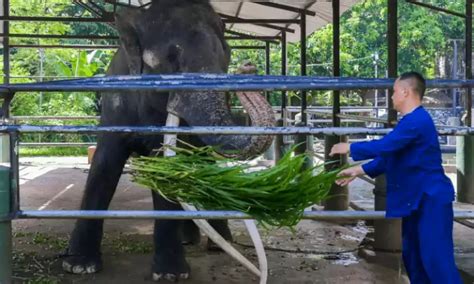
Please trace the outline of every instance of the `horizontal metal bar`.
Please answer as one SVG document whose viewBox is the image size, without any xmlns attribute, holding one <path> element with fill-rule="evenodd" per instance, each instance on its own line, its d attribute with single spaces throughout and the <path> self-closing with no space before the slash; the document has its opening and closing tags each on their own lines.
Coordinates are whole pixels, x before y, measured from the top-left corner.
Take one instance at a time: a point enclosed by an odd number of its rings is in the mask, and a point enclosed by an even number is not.
<svg viewBox="0 0 474 284">
<path fill-rule="evenodd" d="M 447 154 L 455 154 L 456 152 L 456 146 L 454 145 L 450 146 L 452 145 L 441 145 L 440 148 L 441 148 L 441 152 Z"/>
<path fill-rule="evenodd" d="M 320 77 L 301 76 L 251 75 L 207 74 L 169 74 L 164 75 L 122 76 L 96 77 L 84 79 L 69 80 L 35 83 L 0 85 L 0 91 L 7 92 L 32 91 L 94 91 L 145 90 L 168 91 L 219 91 L 238 90 L 242 91 L 251 90 L 271 91 L 276 90 L 340 90 L 392 88 L 394 79 L 371 79 Z M 466 88 L 474 86 L 474 80 L 460 80 L 436 79 L 427 81 L 427 88 Z"/>
<path fill-rule="evenodd" d="M 53 48 L 62 49 L 115 49 L 119 48 L 119 45 L 70 45 L 52 44 L 48 45 L 44 44 L 11 44 L 10 47 L 13 48 L 34 48 L 55 49 Z"/>
<path fill-rule="evenodd" d="M 358 176 L 359 179 L 363 180 L 368 183 L 374 185 L 375 185 L 375 180 L 372 179 L 366 176 Z"/>
<path fill-rule="evenodd" d="M 225 18 L 223 19 L 224 23 L 228 23 L 249 24 L 297 24 L 301 21 L 298 19 L 252 19 L 246 18 L 248 19 L 236 18 Z"/>
<path fill-rule="evenodd" d="M 115 49 L 119 48 L 119 45 L 83 45 L 61 44 L 48 44 L 50 45 L 44 44 L 11 44 L 10 47 L 13 48 L 34 48 L 55 49 L 53 48 L 62 49 Z M 241 50 L 248 49 L 256 49 L 254 50 L 260 49 L 264 49 L 267 47 L 263 46 L 230 46 L 231 49 L 243 49 Z"/>
<path fill-rule="evenodd" d="M 384 123 L 388 123 L 387 119 L 376 118 L 365 116 L 359 115 L 341 114 L 337 114 L 337 116 L 341 118 L 358 120 L 362 122 L 367 122 Z M 395 125 L 399 122 L 397 121 L 392 121 L 391 124 L 393 125 Z"/>
<path fill-rule="evenodd" d="M 24 142 L 18 144 L 22 147 L 55 147 L 87 147 L 97 145 L 97 143 L 91 142 L 92 143 L 88 143 L 60 142 L 46 142 L 36 143 Z"/>
<path fill-rule="evenodd" d="M 112 219 L 171 219 L 176 220 L 199 219 L 253 219 L 249 215 L 236 211 L 111 211 L 85 211 L 75 210 L 39 211 L 37 210 L 33 211 L 26 210 L 17 212 L 16 218 L 21 219 Z M 323 220 L 378 220 L 386 218 L 384 211 L 305 211 L 302 219 Z M 455 211 L 454 214 L 455 219 L 474 219 L 474 211 L 469 211 Z"/>
<path fill-rule="evenodd" d="M 388 133 L 391 129 L 359 128 L 342 128 L 332 127 L 326 128 L 304 127 L 214 127 L 199 126 L 193 127 L 178 127 L 156 126 L 132 126 L 134 127 L 114 126 L 109 127 L 101 126 L 53 126 L 45 125 L 41 126 L 23 125 L 5 125 L 0 127 L 0 133 L 16 132 L 25 133 L 70 133 L 85 134 L 114 133 L 137 134 L 169 134 L 192 135 L 201 135 L 205 134 L 210 135 L 218 134 L 231 135 L 270 135 L 281 134 L 285 135 L 304 134 L 348 135 L 353 134 L 383 135 Z M 470 131 L 474 132 L 474 128 Z"/>
<path fill-rule="evenodd" d="M 273 25 L 271 24 L 257 23 L 253 23 L 256 25 L 271 29 L 288 32 L 289 33 L 295 33 L 295 30 L 284 26 Z M 237 17 L 231 15 L 227 15 L 222 13 L 218 13 L 222 18 L 223 21 L 230 19 L 241 20 L 245 20 L 245 19 Z"/>
<path fill-rule="evenodd" d="M 249 35 L 244 33 L 233 31 L 228 29 L 227 28 L 225 32 L 228 34 L 234 35 L 234 38 L 231 37 L 233 36 L 225 36 L 225 39 L 231 40 L 235 38 L 235 39 L 239 38 L 240 39 L 250 39 L 261 40 L 272 43 L 277 44 L 279 44 L 281 40 L 281 37 L 279 36 L 259 36 Z M 279 41 L 274 41 L 277 40 Z"/>
<path fill-rule="evenodd" d="M 209 126 L 183 127 L 151 126 L 97 126 L 56 126 L 8 125 L 4 125 L 0 127 L 0 133 L 10 133 L 14 132 L 27 133 L 71 133 L 84 134 L 113 133 L 136 134 L 167 134 L 190 135 L 214 135 L 218 134 L 229 135 L 287 135 L 302 134 L 313 135 L 317 134 L 334 135 L 350 135 L 355 134 L 378 135 L 385 135 L 393 129 L 385 128 L 339 127 L 315 128 L 317 127 L 243 127 L 233 126 L 229 127 Z M 474 128 L 466 127 L 439 127 L 437 132 L 441 135 L 474 135 Z"/>
<path fill-rule="evenodd" d="M 267 40 L 271 41 L 276 44 L 280 43 L 274 40 L 280 40 L 280 37 L 278 36 L 262 36 L 244 35 L 238 35 L 236 36 L 225 36 L 225 39 L 228 40 L 240 40 L 249 39 L 258 40 L 262 40 L 266 41 Z"/>
<path fill-rule="evenodd" d="M 37 21 L 44 22 L 87 22 L 98 23 L 102 22 L 104 23 L 108 23 L 115 22 L 113 18 L 108 19 L 106 18 L 94 18 L 80 17 L 82 18 L 76 17 L 53 17 L 33 16 L 0 16 L 0 21 L 18 21 L 33 22 Z"/>
<path fill-rule="evenodd" d="M 12 120 L 18 121 L 31 120 L 82 120 L 80 119 L 89 120 L 96 120 L 100 119 L 100 116 L 13 116 L 9 118 Z"/>
<path fill-rule="evenodd" d="M 28 38 L 51 39 L 75 39 L 98 40 L 119 40 L 119 36 L 112 36 L 90 35 L 72 35 L 64 34 L 66 35 L 56 34 L 9 34 L 8 37 L 13 38 Z M 280 40 L 280 36 L 264 36 L 242 35 L 236 36 L 225 36 L 224 38 L 227 40 L 242 40 L 246 39 L 265 40 L 270 40 L 277 44 L 278 42 L 274 40 Z M 0 32 L 0 37 L 5 37 L 6 35 Z"/>
<path fill-rule="evenodd" d="M 262 50 L 266 48 L 265 46 L 230 46 L 231 49 L 249 50 Z"/>
<path fill-rule="evenodd" d="M 117 40 L 120 38 L 117 36 L 111 36 L 89 35 L 68 35 L 50 34 L 52 35 L 44 34 L 9 34 L 8 37 L 13 38 L 27 38 L 32 39 L 30 38 L 49 39 L 78 39 L 99 40 Z M 6 35 L 2 33 L 0 33 L 0 37 L 5 37 Z"/>
</svg>

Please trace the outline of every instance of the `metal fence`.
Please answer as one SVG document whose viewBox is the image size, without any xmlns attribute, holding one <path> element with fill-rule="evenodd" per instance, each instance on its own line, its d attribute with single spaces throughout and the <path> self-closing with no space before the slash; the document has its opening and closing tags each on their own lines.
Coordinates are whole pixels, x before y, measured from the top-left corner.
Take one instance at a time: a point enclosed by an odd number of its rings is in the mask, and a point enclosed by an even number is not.
<svg viewBox="0 0 474 284">
<path fill-rule="evenodd" d="M 19 133 L 86 133 L 90 134 L 107 133 L 137 133 L 153 135 L 162 134 L 185 134 L 189 135 L 210 134 L 225 134 L 280 135 L 303 134 L 348 135 L 359 134 L 382 135 L 388 133 L 391 129 L 377 128 L 354 128 L 276 127 L 168 127 L 164 126 L 134 127 L 49 126 L 13 125 L 0 125 L 0 133 L 10 136 L 10 167 L 0 167 L 0 283 L 10 283 L 12 268 L 12 231 L 11 224 L 12 220 L 30 218 L 61 219 L 93 218 L 134 219 L 246 219 L 251 217 L 240 212 L 228 211 L 86 211 L 65 210 L 55 211 L 22 211 L 20 205 L 18 159 Z M 185 91 L 220 91 L 271 90 L 329 90 L 390 88 L 394 81 L 390 79 L 319 78 L 308 77 L 266 76 L 199 74 L 175 75 L 121 76 L 82 79 L 40 83 L 7 85 L 0 86 L 0 94 L 7 98 L 11 97 L 15 92 L 42 91 L 93 91 L 153 90 L 166 92 Z M 319 212 L 305 212 L 303 219 L 325 220 L 348 219 L 383 219 L 386 214 L 382 211 L 368 211 L 364 212 L 348 211 L 321 211 Z M 428 87 L 463 88 L 474 86 L 474 80 L 428 80 Z M 474 135 L 474 128 L 466 127 L 443 127 L 438 130 L 441 135 Z M 474 219 L 474 211 L 455 211 L 455 219 Z M 8 113 L 7 106 L 4 102 L 4 113 Z"/>
</svg>

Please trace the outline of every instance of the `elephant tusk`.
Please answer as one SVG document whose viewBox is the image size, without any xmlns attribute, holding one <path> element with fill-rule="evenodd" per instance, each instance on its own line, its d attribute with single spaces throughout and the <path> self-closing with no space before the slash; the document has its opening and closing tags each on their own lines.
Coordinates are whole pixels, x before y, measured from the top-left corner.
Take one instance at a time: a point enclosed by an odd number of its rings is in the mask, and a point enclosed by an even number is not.
<svg viewBox="0 0 474 284">
<path fill-rule="evenodd" d="M 260 270 L 238 251 L 228 242 L 205 220 L 197 219 L 193 219 L 193 222 L 216 244 L 223 250 L 254 274 L 260 277 L 260 284 L 266 284 L 268 276 L 268 264 L 262 240 L 254 220 L 245 220 L 245 224 L 256 250 L 258 258 Z M 179 117 L 178 117 L 168 112 L 166 126 L 173 126 L 175 127 L 179 126 Z M 173 134 L 166 134 L 164 137 L 164 144 L 167 145 L 176 146 L 177 135 Z M 197 211 L 195 206 L 185 203 L 180 203 L 184 210 Z M 168 149 L 164 153 L 165 157 L 173 156 L 177 153 Z"/>
</svg>

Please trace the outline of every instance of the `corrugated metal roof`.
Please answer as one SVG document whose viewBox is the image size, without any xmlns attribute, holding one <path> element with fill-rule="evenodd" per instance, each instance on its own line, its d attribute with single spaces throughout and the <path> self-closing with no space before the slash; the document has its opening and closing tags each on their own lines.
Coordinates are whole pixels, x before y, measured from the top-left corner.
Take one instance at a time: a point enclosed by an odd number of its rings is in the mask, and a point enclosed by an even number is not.
<svg viewBox="0 0 474 284">
<path fill-rule="evenodd" d="M 300 15 L 299 13 L 273 7 L 262 5 L 254 1 L 244 1 L 234 0 L 236 1 L 211 0 L 212 5 L 218 13 L 234 17 L 246 19 L 299 19 Z M 306 9 L 315 13 L 315 16 L 307 15 L 307 36 L 317 30 L 332 22 L 332 0 L 274 0 L 272 1 L 257 1 L 262 2 L 275 3 L 284 5 L 295 8 Z M 226 28 L 236 31 L 262 36 L 276 36 L 280 34 L 279 30 L 266 27 L 259 25 L 238 23 L 232 24 L 228 23 Z M 300 40 L 300 30 L 298 24 L 272 24 L 273 26 L 286 27 L 295 31 L 292 33 L 287 33 L 287 39 L 291 42 L 295 42 Z M 344 13 L 360 0 L 340 0 L 340 14 Z M 139 6 L 144 5 L 150 2 L 150 0 L 120 0 L 117 2 Z"/>
</svg>

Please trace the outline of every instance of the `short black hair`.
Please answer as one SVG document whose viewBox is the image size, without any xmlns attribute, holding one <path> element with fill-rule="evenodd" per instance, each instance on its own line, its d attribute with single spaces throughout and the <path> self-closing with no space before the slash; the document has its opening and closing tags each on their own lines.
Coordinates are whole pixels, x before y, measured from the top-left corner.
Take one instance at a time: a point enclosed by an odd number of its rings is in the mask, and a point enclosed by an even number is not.
<svg viewBox="0 0 474 284">
<path fill-rule="evenodd" d="M 425 93 L 426 87 L 426 82 L 424 78 L 420 73 L 413 71 L 409 72 L 407 72 L 402 74 L 399 78 L 400 81 L 409 80 L 413 80 L 414 84 L 412 87 L 415 92 L 420 95 L 420 99 L 423 99 Z"/>
</svg>

